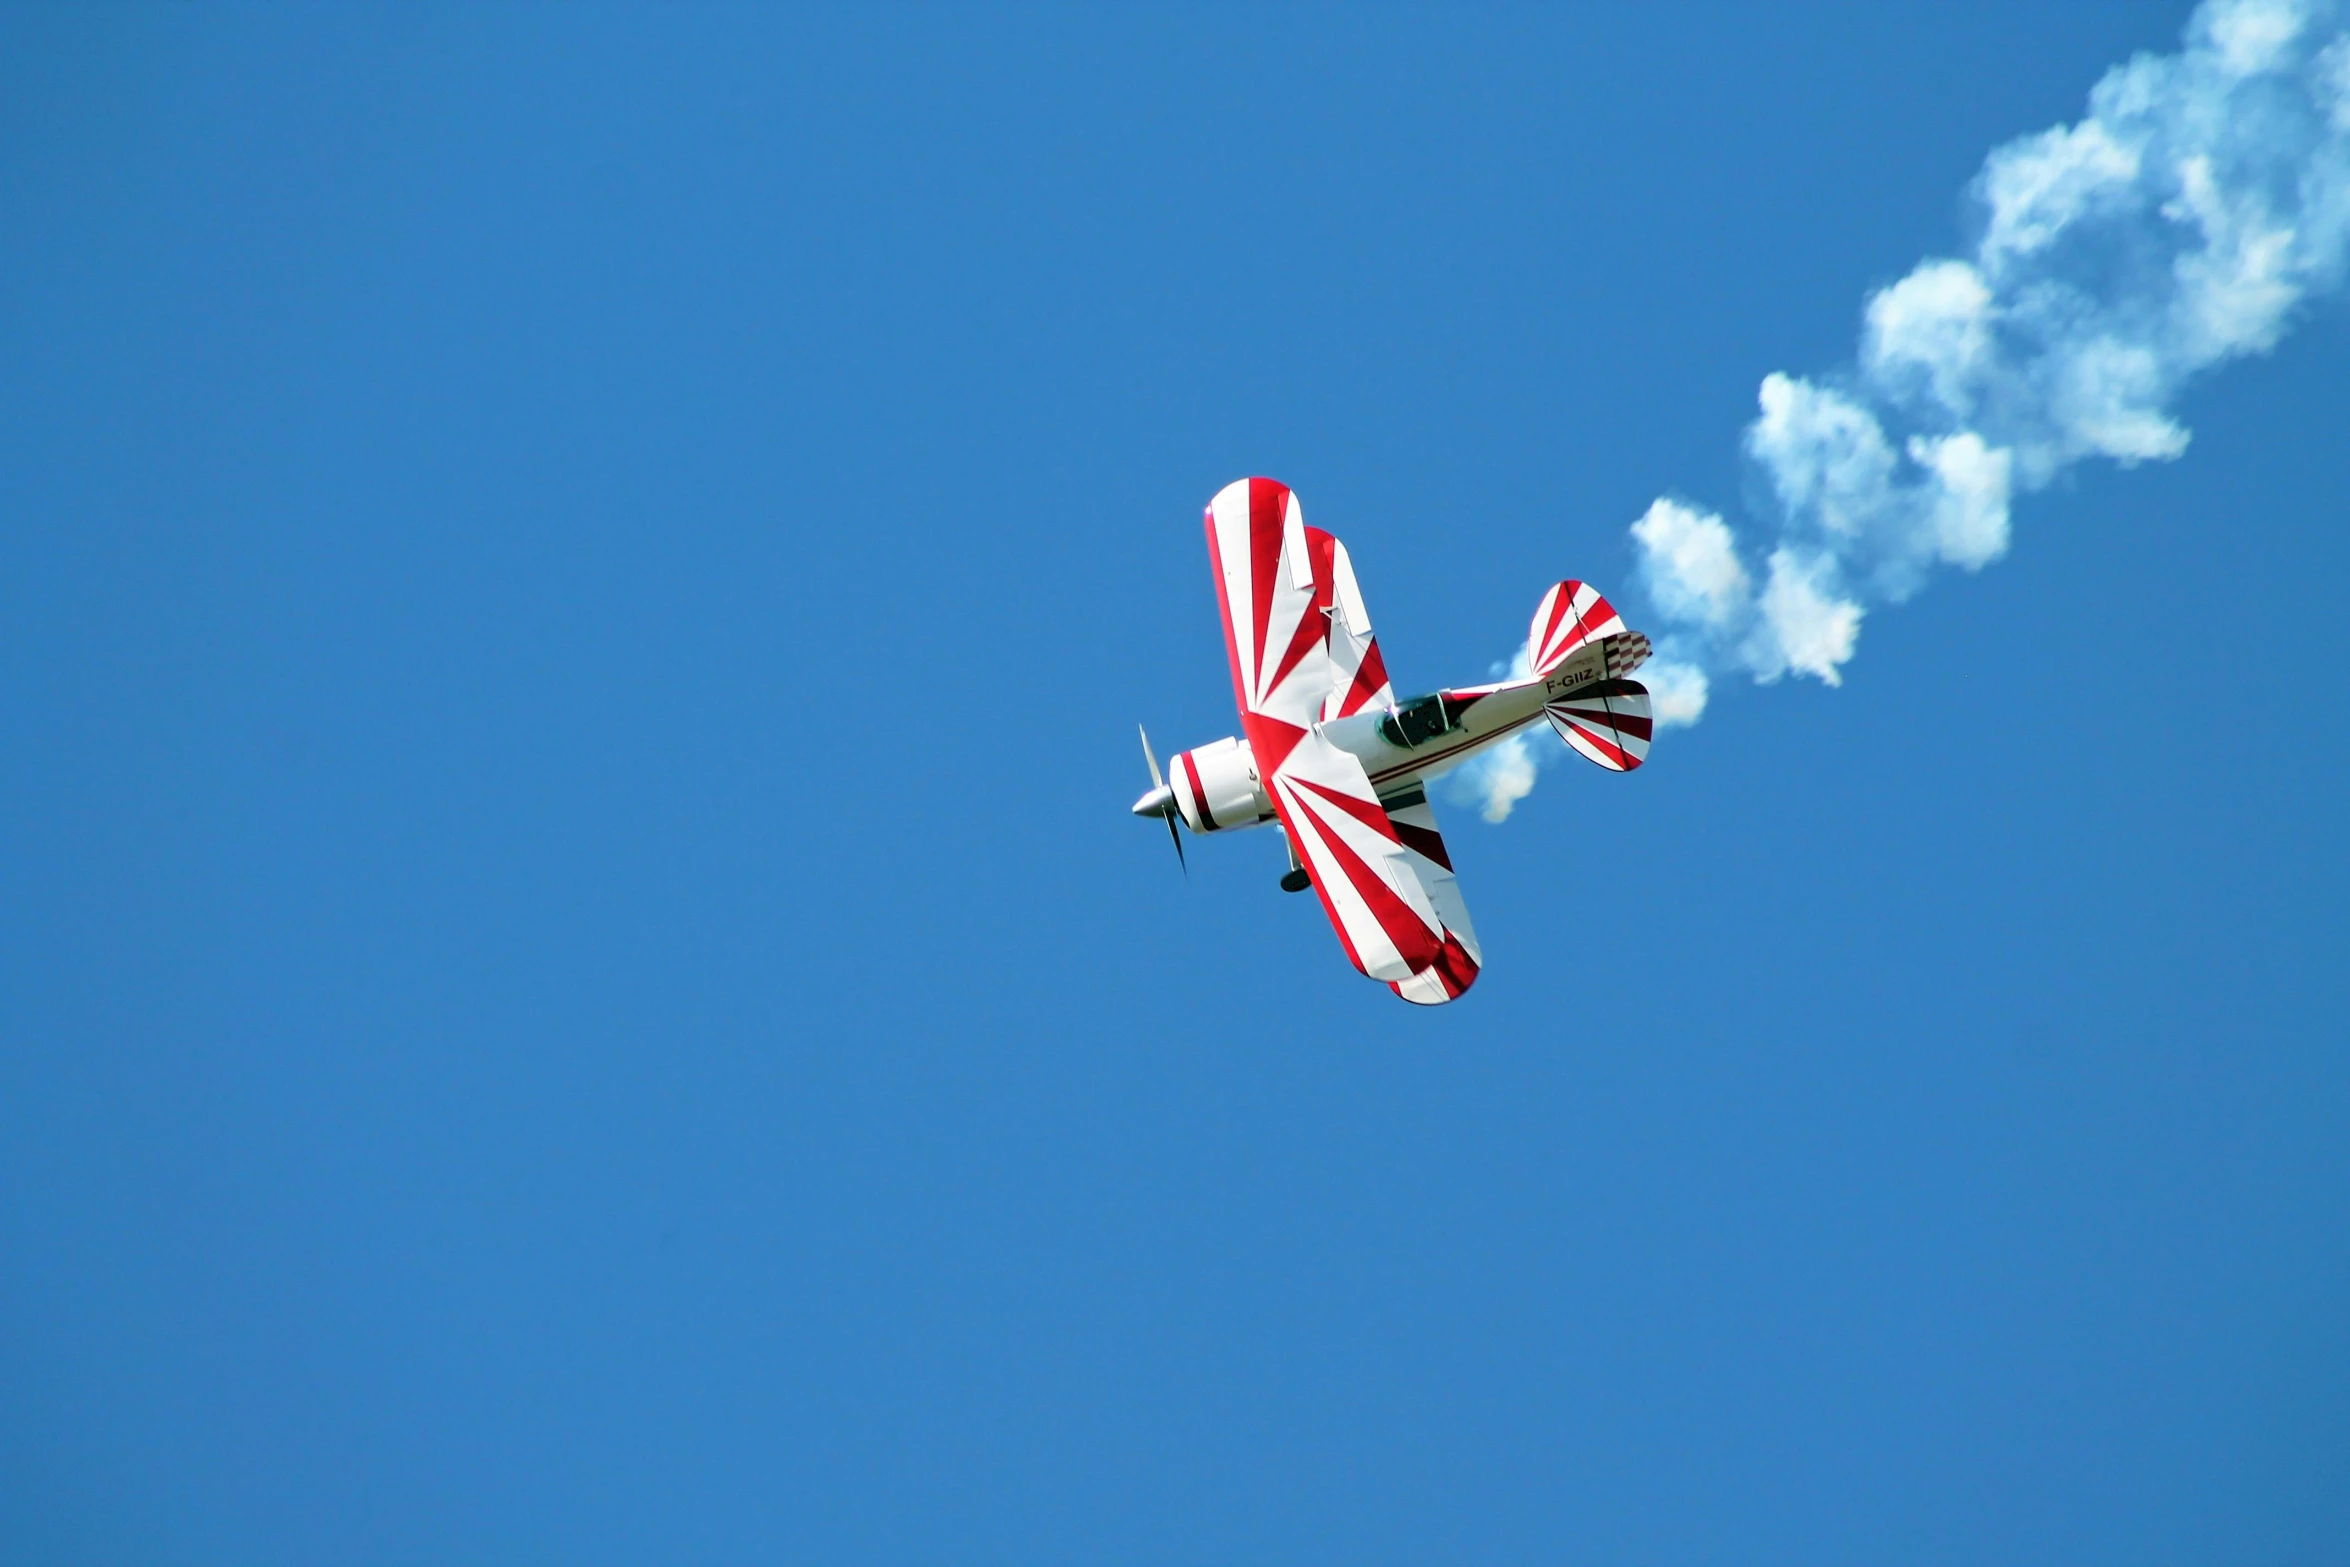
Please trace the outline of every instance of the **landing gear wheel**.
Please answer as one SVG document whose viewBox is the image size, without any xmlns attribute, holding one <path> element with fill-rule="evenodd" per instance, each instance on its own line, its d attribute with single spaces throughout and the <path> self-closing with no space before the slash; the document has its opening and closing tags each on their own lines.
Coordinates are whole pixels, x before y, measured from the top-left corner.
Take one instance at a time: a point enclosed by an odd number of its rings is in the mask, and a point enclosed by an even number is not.
<svg viewBox="0 0 2350 1567">
<path fill-rule="evenodd" d="M 1294 893 L 1306 890 L 1311 884 L 1310 874 L 1304 868 L 1297 868 L 1285 873 L 1280 879 L 1279 885 L 1284 891 Z"/>
</svg>

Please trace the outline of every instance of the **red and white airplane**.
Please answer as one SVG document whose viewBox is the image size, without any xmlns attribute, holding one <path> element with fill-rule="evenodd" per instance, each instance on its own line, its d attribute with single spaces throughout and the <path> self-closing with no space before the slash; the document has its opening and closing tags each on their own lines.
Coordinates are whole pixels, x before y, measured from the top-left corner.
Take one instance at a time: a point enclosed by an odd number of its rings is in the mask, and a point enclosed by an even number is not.
<svg viewBox="0 0 2350 1567">
<path fill-rule="evenodd" d="M 1175 754 L 1164 776 L 1143 735 L 1153 787 L 1131 807 L 1136 815 L 1164 817 L 1181 857 L 1180 824 L 1198 834 L 1278 823 L 1289 851 L 1285 890 L 1315 889 L 1352 962 L 1410 1002 L 1435 1006 L 1465 993 L 1478 974 L 1481 954 L 1426 792 L 1426 782 L 1542 717 L 1579 753 L 1608 771 L 1629 772 L 1645 759 L 1653 730 L 1648 692 L 1627 677 L 1651 651 L 1594 589 L 1570 579 L 1549 589 L 1534 615 L 1527 650 L 1529 676 L 1396 702 L 1346 550 L 1332 535 L 1305 524 L 1297 497 L 1278 481 L 1253 477 L 1226 486 L 1207 507 L 1206 530 L 1243 734 Z"/>
</svg>

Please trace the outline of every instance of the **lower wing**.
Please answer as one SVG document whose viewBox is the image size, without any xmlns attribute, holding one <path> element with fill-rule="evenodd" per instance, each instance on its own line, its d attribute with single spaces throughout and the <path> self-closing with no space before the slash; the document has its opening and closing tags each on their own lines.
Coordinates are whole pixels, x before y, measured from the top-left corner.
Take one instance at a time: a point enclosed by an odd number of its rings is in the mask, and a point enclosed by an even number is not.
<svg viewBox="0 0 2350 1567">
<path fill-rule="evenodd" d="M 1436 962 L 1407 980 L 1390 985 L 1402 999 L 1424 1005 L 1437 1005 L 1459 996 L 1474 982 L 1481 964 L 1481 951 L 1423 785 L 1414 783 L 1405 793 L 1387 796 L 1382 802 L 1406 852 L 1406 865 L 1423 889 L 1444 926 L 1444 941 Z"/>
<path fill-rule="evenodd" d="M 1309 730 L 1269 778 L 1273 801 L 1351 961 L 1366 975 L 1387 983 L 1408 1001 L 1436 1005 L 1465 991 L 1478 973 L 1476 941 L 1424 792 L 1415 789 L 1385 806 L 1375 794 L 1359 760 L 1318 733 Z"/>
</svg>

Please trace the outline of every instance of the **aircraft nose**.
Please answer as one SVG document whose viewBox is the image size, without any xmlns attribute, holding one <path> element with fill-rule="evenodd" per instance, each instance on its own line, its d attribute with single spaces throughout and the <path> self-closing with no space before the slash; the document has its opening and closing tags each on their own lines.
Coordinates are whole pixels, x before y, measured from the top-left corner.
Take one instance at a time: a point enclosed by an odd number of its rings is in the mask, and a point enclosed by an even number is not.
<svg viewBox="0 0 2350 1567">
<path fill-rule="evenodd" d="M 1147 792 L 1132 805 L 1132 813 L 1139 817 L 1165 817 L 1171 814 L 1174 808 L 1173 791 L 1169 786 L 1161 785 Z"/>
</svg>

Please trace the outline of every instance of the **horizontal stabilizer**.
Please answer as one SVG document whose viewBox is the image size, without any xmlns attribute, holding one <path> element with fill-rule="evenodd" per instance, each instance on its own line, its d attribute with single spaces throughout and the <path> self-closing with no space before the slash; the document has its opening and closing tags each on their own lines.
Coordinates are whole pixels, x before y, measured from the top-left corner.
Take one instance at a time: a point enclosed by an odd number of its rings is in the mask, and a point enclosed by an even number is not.
<svg viewBox="0 0 2350 1567">
<path fill-rule="evenodd" d="M 1597 765 L 1612 771 L 1628 772 L 1644 762 L 1652 739 L 1653 723 L 1649 692 L 1639 682 L 1621 679 L 1605 679 L 1546 704 L 1544 711 L 1555 731 L 1573 749 Z"/>
</svg>

